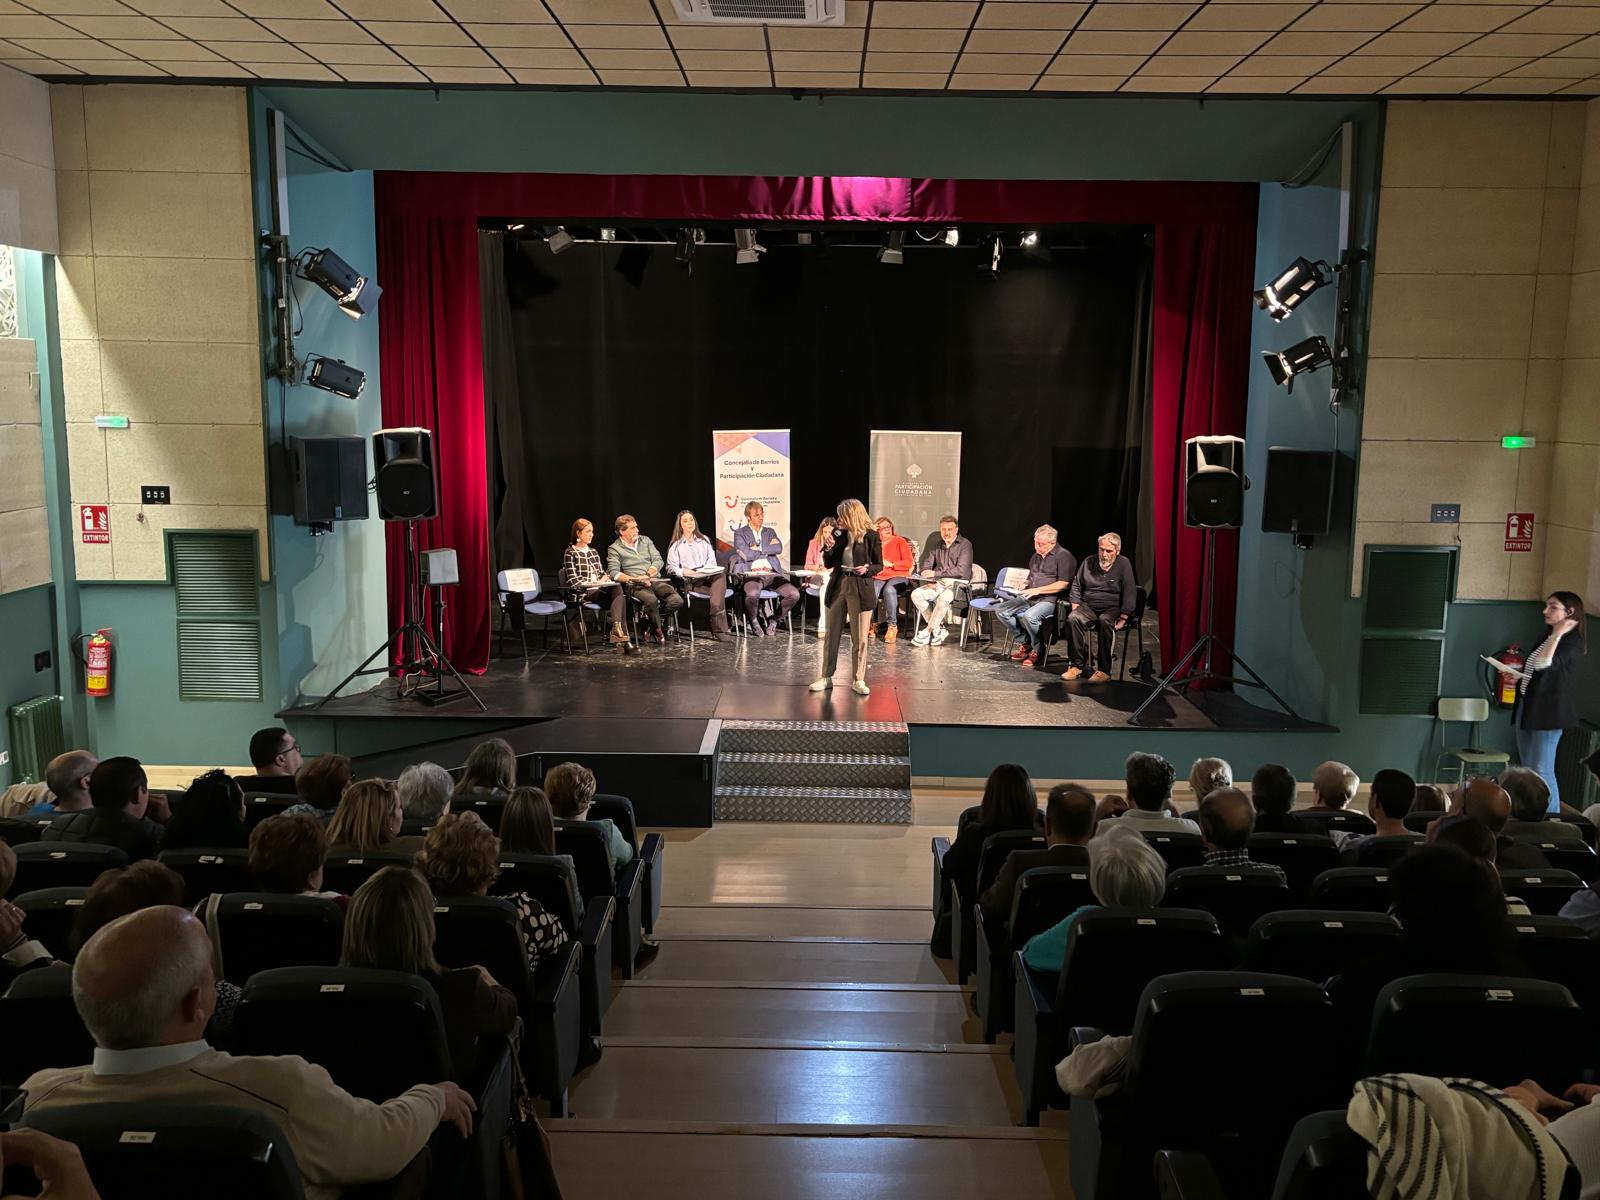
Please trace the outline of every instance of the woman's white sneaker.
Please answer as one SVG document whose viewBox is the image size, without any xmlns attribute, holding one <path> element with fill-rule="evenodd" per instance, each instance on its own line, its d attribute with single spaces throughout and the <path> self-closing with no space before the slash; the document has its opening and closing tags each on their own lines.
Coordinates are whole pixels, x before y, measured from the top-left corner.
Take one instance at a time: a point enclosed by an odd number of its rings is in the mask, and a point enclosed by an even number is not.
<svg viewBox="0 0 1600 1200">
<path fill-rule="evenodd" d="M 852 683 L 852 689 L 856 694 L 864 696 L 870 694 L 870 689 L 864 680 L 858 679 Z"/>
<path fill-rule="evenodd" d="M 820 678 L 810 683 L 809 690 L 812 692 L 822 692 L 831 689 L 833 680 L 830 678 Z"/>
</svg>

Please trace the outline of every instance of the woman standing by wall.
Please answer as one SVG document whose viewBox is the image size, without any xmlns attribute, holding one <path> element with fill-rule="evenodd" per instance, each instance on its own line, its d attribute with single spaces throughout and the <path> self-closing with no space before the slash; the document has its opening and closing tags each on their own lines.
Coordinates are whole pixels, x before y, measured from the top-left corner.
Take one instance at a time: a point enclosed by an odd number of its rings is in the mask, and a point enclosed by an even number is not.
<svg viewBox="0 0 1600 1200">
<path fill-rule="evenodd" d="M 824 564 L 831 572 L 823 603 L 828 611 L 828 630 L 824 645 L 823 673 L 809 686 L 813 693 L 831 688 L 846 616 L 850 623 L 854 672 L 853 691 L 864 696 L 871 692 L 865 681 L 867 634 L 875 599 L 873 578 L 883 566 L 882 545 L 866 510 L 858 499 L 846 499 L 837 506 L 837 520 L 824 553 Z"/>
<path fill-rule="evenodd" d="M 1582 599 L 1574 592 L 1560 591 L 1548 595 L 1543 610 L 1545 628 L 1523 669 L 1501 670 L 1518 680 L 1518 696 L 1513 715 L 1519 761 L 1542 777 L 1550 788 L 1549 811 L 1556 814 L 1561 808 L 1555 769 L 1556 751 L 1563 731 L 1579 724 L 1575 693 L 1575 678 L 1578 662 L 1585 652 L 1585 612 Z"/>
</svg>

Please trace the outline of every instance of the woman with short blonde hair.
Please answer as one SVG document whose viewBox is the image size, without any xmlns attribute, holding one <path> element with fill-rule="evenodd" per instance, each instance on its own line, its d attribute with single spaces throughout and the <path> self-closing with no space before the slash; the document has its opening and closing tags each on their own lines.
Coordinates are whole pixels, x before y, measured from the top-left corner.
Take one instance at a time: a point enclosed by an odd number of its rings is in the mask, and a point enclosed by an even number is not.
<svg viewBox="0 0 1600 1200">
<path fill-rule="evenodd" d="M 345 792 L 328 825 L 328 840 L 334 853 L 367 853 L 379 850 L 397 838 L 403 819 L 398 790 L 393 780 L 369 779 L 354 783 Z"/>
<path fill-rule="evenodd" d="M 594 774 L 586 767 L 573 761 L 555 765 L 547 772 L 543 788 L 555 817 L 567 821 L 585 821 L 600 826 L 605 832 L 612 869 L 631 861 L 634 855 L 634 847 L 609 818 L 591 818 L 587 816 L 595 795 L 597 786 Z"/>
<path fill-rule="evenodd" d="M 836 510 L 836 520 L 824 553 L 824 564 L 831 572 L 823 603 L 828 610 L 829 629 L 824 644 L 822 672 L 809 689 L 818 693 L 830 689 L 846 618 L 851 628 L 853 665 L 853 690 L 863 697 L 871 692 L 865 680 L 868 624 L 876 601 L 873 578 L 883 567 L 882 543 L 862 502 L 852 498 L 841 501 Z"/>
<path fill-rule="evenodd" d="M 1188 781 L 1197 803 L 1202 800 L 1213 791 L 1234 786 L 1231 765 L 1223 759 L 1214 757 L 1202 757 L 1195 761 L 1189 774 Z"/>
</svg>

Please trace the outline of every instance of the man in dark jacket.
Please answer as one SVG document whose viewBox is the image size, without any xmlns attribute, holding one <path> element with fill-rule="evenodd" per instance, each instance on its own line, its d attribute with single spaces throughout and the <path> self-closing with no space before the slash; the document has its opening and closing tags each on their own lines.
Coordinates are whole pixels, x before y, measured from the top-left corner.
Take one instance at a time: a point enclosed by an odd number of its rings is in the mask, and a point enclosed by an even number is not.
<svg viewBox="0 0 1600 1200">
<path fill-rule="evenodd" d="M 1485 826 L 1496 839 L 1495 862 L 1498 868 L 1508 870 L 1536 870 L 1549 868 L 1549 861 L 1537 846 L 1514 841 L 1504 833 L 1511 811 L 1511 802 L 1507 791 L 1491 778 L 1479 777 L 1469 783 L 1462 796 L 1462 812 Z"/>
<path fill-rule="evenodd" d="M 1109 531 L 1098 539 L 1096 557 L 1086 559 L 1079 565 L 1069 591 L 1071 610 L 1068 622 L 1071 650 L 1071 664 L 1061 677 L 1069 681 L 1079 679 L 1091 665 L 1088 643 L 1089 631 L 1095 629 L 1097 644 L 1090 684 L 1109 680 L 1114 632 L 1123 630 L 1137 606 L 1137 587 L 1131 562 L 1120 554 L 1121 537 Z"/>
<path fill-rule="evenodd" d="M 160 850 L 163 829 L 145 815 L 151 803 L 146 774 L 138 760 L 130 757 L 114 757 L 102 761 L 93 772 L 89 784 L 92 807 L 87 810 L 57 816 L 42 833 L 41 840 L 110 845 L 123 850 L 131 861 L 156 857 Z"/>
<path fill-rule="evenodd" d="M 1036 867 L 1072 866 L 1087 869 L 1089 862 L 1087 846 L 1096 828 L 1096 798 L 1086 789 L 1074 783 L 1062 783 L 1052 788 L 1047 798 L 1045 824 L 1046 848 L 1041 850 L 1017 850 L 1008 855 L 994 883 L 978 899 L 986 916 L 1002 923 L 1008 920 L 1017 883 L 1025 872 Z"/>
</svg>

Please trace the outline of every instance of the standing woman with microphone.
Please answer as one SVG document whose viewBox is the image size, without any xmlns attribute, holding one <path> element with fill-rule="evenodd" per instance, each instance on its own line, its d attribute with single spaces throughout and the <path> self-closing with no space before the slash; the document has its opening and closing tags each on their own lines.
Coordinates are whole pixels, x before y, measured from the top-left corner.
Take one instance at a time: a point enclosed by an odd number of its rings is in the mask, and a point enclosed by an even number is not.
<svg viewBox="0 0 1600 1200">
<path fill-rule="evenodd" d="M 1563 730 L 1577 726 L 1579 721 L 1574 692 L 1578 661 L 1585 653 L 1585 613 L 1582 599 L 1574 592 L 1560 591 L 1549 594 L 1542 610 L 1546 629 L 1523 669 L 1503 671 L 1518 678 L 1518 694 L 1513 716 L 1519 761 L 1542 777 L 1550 789 L 1549 812 L 1553 814 L 1561 810 L 1555 767 L 1557 747 Z"/>
<path fill-rule="evenodd" d="M 881 541 L 864 506 L 856 499 L 846 499 L 837 506 L 837 519 L 823 554 L 824 565 L 831 571 L 823 600 L 828 619 L 822 675 L 809 686 L 812 692 L 821 692 L 831 688 L 846 616 L 850 623 L 854 672 L 853 690 L 863 697 L 871 692 L 865 681 L 867 632 L 875 604 L 873 578 L 883 567 Z"/>
</svg>

